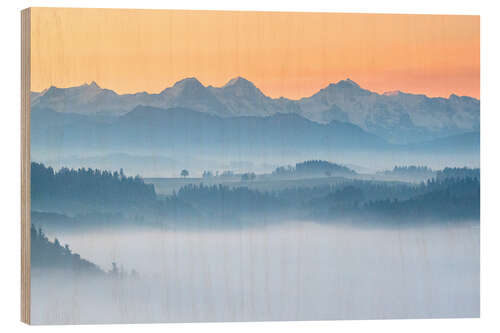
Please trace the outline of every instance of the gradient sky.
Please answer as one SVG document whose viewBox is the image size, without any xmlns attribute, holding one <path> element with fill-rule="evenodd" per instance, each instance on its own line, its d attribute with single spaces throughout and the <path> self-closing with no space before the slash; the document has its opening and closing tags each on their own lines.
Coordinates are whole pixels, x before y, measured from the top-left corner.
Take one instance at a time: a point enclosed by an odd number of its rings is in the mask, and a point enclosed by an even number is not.
<svg viewBox="0 0 500 333">
<path fill-rule="evenodd" d="M 311 95 L 330 83 L 349 77 L 363 87 L 380 93 L 393 90 L 447 97 L 452 93 L 480 98 L 480 16 L 403 15 L 206 11 L 127 10 L 48 8 L 33 8 L 31 14 L 32 22 L 31 91 L 40 91 L 50 86 L 67 87 L 95 81 L 102 87 L 112 89 L 119 93 L 130 93 L 142 91 L 159 92 L 184 77 L 196 77 L 205 85 L 221 86 L 233 77 L 242 76 L 253 82 L 266 94 L 272 97 L 300 98 Z"/>
</svg>

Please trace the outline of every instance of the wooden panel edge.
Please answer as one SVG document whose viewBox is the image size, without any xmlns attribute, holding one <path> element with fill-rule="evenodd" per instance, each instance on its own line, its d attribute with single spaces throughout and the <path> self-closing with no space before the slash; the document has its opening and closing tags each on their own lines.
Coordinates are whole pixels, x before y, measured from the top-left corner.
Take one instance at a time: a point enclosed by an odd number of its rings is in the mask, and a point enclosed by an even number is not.
<svg viewBox="0 0 500 333">
<path fill-rule="evenodd" d="M 21 11 L 21 321 L 27 324 L 31 324 L 31 285 L 30 262 L 30 168 L 30 90 L 31 51 L 30 47 L 31 33 L 31 9 L 28 8 Z"/>
</svg>

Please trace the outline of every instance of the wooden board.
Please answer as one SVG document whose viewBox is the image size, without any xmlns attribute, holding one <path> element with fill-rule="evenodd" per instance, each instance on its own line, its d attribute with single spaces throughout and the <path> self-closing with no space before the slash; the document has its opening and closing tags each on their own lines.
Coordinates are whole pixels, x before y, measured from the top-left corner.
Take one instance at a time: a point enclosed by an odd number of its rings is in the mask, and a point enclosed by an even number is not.
<svg viewBox="0 0 500 333">
<path fill-rule="evenodd" d="M 21 133 L 21 320 L 28 324 L 64 324 L 426 318 L 479 317 L 479 233 L 480 181 L 479 16 L 103 9 L 29 8 L 21 12 Z"/>
<path fill-rule="evenodd" d="M 21 184 L 21 321 L 28 324 L 30 323 L 30 226 L 30 150 L 29 146 L 30 138 L 30 71 L 30 55 L 31 50 L 30 45 L 31 30 L 30 25 L 31 21 L 30 14 L 30 8 L 21 11 L 21 80 L 22 84 L 21 89 Z"/>
</svg>

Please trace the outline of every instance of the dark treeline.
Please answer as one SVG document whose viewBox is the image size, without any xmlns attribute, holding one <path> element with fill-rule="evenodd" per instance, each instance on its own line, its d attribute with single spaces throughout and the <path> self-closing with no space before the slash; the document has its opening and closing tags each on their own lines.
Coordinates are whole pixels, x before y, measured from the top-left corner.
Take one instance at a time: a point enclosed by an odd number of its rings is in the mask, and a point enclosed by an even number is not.
<svg viewBox="0 0 500 333">
<path fill-rule="evenodd" d="M 72 252 L 68 245 L 61 245 L 57 238 L 51 243 L 41 228 L 37 230 L 32 224 L 31 229 L 31 266 L 35 268 L 43 268 L 62 269 L 75 271 L 83 273 L 98 274 L 104 274 L 104 272 L 96 265 L 86 260 L 81 258 L 79 254 Z"/>
<path fill-rule="evenodd" d="M 310 160 L 299 163 L 296 163 L 295 167 L 291 166 L 284 167 L 282 166 L 277 168 L 273 171 L 272 175 L 282 177 L 290 177 L 305 176 L 309 175 L 314 176 L 341 176 L 354 175 L 355 173 L 354 171 L 344 166 L 326 161 L 318 160 Z"/>
<path fill-rule="evenodd" d="M 133 204 L 149 202 L 157 198 L 152 184 L 145 184 L 142 178 L 138 176 L 134 177 L 126 177 L 122 170 L 119 172 L 112 172 L 104 170 L 81 168 L 77 170 L 74 169 L 62 168 L 58 171 L 54 171 L 52 167 L 45 167 L 42 163 L 31 162 L 31 199 L 36 202 L 37 200 L 46 201 L 64 201 L 73 200 L 81 203 L 130 205 Z"/>
<path fill-rule="evenodd" d="M 370 214 L 372 213 L 379 217 L 388 218 L 404 221 L 410 219 L 440 219 L 445 220 L 454 219 L 479 219 L 480 213 L 480 184 L 477 178 L 448 178 L 443 180 L 433 181 L 429 187 L 431 190 L 425 194 L 419 195 L 404 201 L 395 200 L 391 201 L 390 200 L 370 202 L 366 205 L 366 212 Z"/>
<path fill-rule="evenodd" d="M 346 179 L 335 184 L 329 184 L 307 187 L 291 187 L 277 191 L 270 192 L 279 198 L 279 199 L 294 205 L 302 205 L 314 201 L 321 200 L 328 196 L 335 194 L 336 199 L 341 199 L 342 191 L 345 187 L 354 187 L 362 192 L 364 200 L 407 199 L 411 197 L 425 192 L 426 190 L 424 183 L 418 185 L 401 182 L 387 182 L 366 180 Z"/>
<path fill-rule="evenodd" d="M 408 166 L 396 166 L 391 170 L 385 171 L 381 173 L 385 175 L 399 176 L 409 178 L 431 178 L 435 176 L 435 172 L 430 168 L 426 166 L 417 166 L 412 165 Z"/>
<path fill-rule="evenodd" d="M 445 169 L 436 177 L 420 184 L 343 178 L 333 184 L 310 186 L 305 185 L 277 190 L 262 191 L 243 186 L 234 187 L 222 185 L 187 184 L 171 195 L 156 197 L 153 185 L 148 185 L 139 177 L 127 177 L 122 173 L 87 169 L 71 170 L 64 168 L 57 172 L 40 164 L 32 163 L 33 219 L 47 227 L 53 219 L 52 226 L 76 223 L 93 224 L 134 223 L 164 223 L 167 219 L 188 223 L 204 220 L 210 222 L 215 217 L 229 220 L 252 216 L 291 216 L 295 218 L 318 218 L 332 220 L 340 216 L 362 214 L 402 218 L 421 217 L 449 218 L 454 217 L 479 217 L 479 169 Z M 330 162 L 309 161 L 297 164 L 299 171 L 329 168 Z M 49 212 L 61 212 L 64 216 L 45 214 Z M 80 206 L 83 202 L 95 205 Z M 64 215 L 72 216 L 69 221 Z"/>
<path fill-rule="evenodd" d="M 169 197 L 171 201 L 175 199 L 203 215 L 232 216 L 276 213 L 281 214 L 292 213 L 299 217 L 315 217 L 331 219 L 343 216 L 356 216 L 361 215 L 381 217 L 406 219 L 413 218 L 479 218 L 479 192 L 480 184 L 478 178 L 448 178 L 440 180 L 434 178 L 419 184 L 413 184 L 398 182 L 379 182 L 360 180 L 348 180 L 332 185 L 324 185 L 312 187 L 298 187 L 266 192 L 240 187 L 232 188 L 220 185 L 207 186 L 203 185 L 188 185 L 181 188 L 179 192 Z"/>
<path fill-rule="evenodd" d="M 116 263 L 112 263 L 112 267 L 109 271 L 105 272 L 97 265 L 85 259 L 81 258 L 79 254 L 72 252 L 68 244 L 62 245 L 56 237 L 52 243 L 41 228 L 36 229 L 32 223 L 30 232 L 31 246 L 31 267 L 42 269 L 53 269 L 69 271 L 76 273 L 81 273 L 106 276 L 114 278 L 124 278 L 131 277 L 136 278 L 140 275 L 134 270 L 128 272 L 121 266 L 119 267 Z"/>
<path fill-rule="evenodd" d="M 461 168 L 448 168 L 448 167 L 437 172 L 436 177 L 439 180 L 450 178 L 462 179 L 467 178 L 475 178 L 480 179 L 480 169 L 478 168 L 469 168 L 465 167 Z"/>
<path fill-rule="evenodd" d="M 347 179 L 334 185 L 323 185 L 311 187 L 293 187 L 280 190 L 260 191 L 246 187 L 231 187 L 223 185 L 198 185 L 190 184 L 182 187 L 178 192 L 166 197 L 162 203 L 163 211 L 175 212 L 175 216 L 210 216 L 229 217 L 264 214 L 287 214 L 292 212 L 301 216 L 306 216 L 310 210 L 327 201 L 349 202 L 353 200 L 353 192 L 358 193 L 359 201 L 394 199 L 407 199 L 418 194 L 425 193 L 427 187 L 398 182 L 378 182 Z"/>
<path fill-rule="evenodd" d="M 279 211 L 284 207 L 284 203 L 275 195 L 266 192 L 262 192 L 244 187 L 230 187 L 222 185 L 217 185 L 207 186 L 202 184 L 198 185 L 189 184 L 183 187 L 176 193 L 172 197 L 182 202 L 189 204 L 200 212 L 211 215 L 225 216 L 229 216 L 241 214 L 247 214 L 252 215 L 266 212 Z"/>
<path fill-rule="evenodd" d="M 479 219 L 480 211 L 480 183 L 478 178 L 447 178 L 440 180 L 434 179 L 415 187 L 415 195 L 407 199 L 402 200 L 398 198 L 378 200 L 366 200 L 362 190 L 353 186 L 349 186 L 330 194 L 324 198 L 311 203 L 312 212 L 314 216 L 325 218 L 340 217 L 362 217 L 364 221 L 377 220 L 392 222 L 418 221 L 422 219 L 443 221 L 450 220 Z"/>
</svg>

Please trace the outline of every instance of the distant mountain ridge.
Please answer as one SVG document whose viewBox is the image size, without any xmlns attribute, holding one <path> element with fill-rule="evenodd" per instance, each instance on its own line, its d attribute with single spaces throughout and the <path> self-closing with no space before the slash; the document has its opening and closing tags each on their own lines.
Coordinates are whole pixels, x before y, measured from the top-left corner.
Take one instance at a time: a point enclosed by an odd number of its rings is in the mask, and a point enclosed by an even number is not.
<svg viewBox="0 0 500 333">
<path fill-rule="evenodd" d="M 40 93 L 32 92 L 31 107 L 51 109 L 57 112 L 97 115 L 118 116 L 131 111 L 140 105 L 166 109 L 178 107 L 224 117 L 253 116 L 265 117 L 281 113 L 297 114 L 315 122 L 325 124 L 335 121 L 351 123 L 390 142 L 401 144 L 412 142 L 426 141 L 453 135 L 479 131 L 480 101 L 470 97 L 461 97 L 453 94 L 448 98 L 431 98 L 424 95 L 409 94 L 398 91 L 380 94 L 364 89 L 355 82 L 349 79 L 330 84 L 311 96 L 295 100 L 284 98 L 270 98 L 251 82 L 241 77 L 236 77 L 221 87 L 205 86 L 195 78 L 186 78 L 157 94 L 142 92 L 131 94 L 118 94 L 111 90 L 102 88 L 94 82 L 75 87 L 65 88 L 52 87 Z"/>
<path fill-rule="evenodd" d="M 307 151 L 312 147 L 324 151 L 337 150 L 341 151 L 348 150 L 353 151 L 387 149 L 390 145 L 384 140 L 367 132 L 355 125 L 334 120 L 326 124 L 317 123 L 294 113 L 278 113 L 268 116 L 253 116 L 223 117 L 189 109 L 177 107 L 168 109 L 140 105 L 124 115 L 108 118 L 87 115 L 63 113 L 47 109 L 32 108 L 31 133 L 32 147 L 45 149 L 57 147 L 58 151 L 64 147 L 98 148 L 114 151 L 120 151 L 125 148 L 142 150 L 155 149 L 167 150 L 172 149 L 178 152 L 216 151 L 223 152 L 262 152 L 268 150 L 279 152 L 283 149 Z"/>
<path fill-rule="evenodd" d="M 202 156 L 216 160 L 224 156 L 236 159 L 240 156 L 257 159 L 261 156 L 287 156 L 292 159 L 302 156 L 306 158 L 318 156 L 354 156 L 358 153 L 368 156 L 372 153 L 381 158 L 390 154 L 401 156 L 408 154 L 429 154 L 439 156 L 443 153 L 450 155 L 479 156 L 479 132 L 472 132 L 409 144 L 393 144 L 350 123 L 333 120 L 326 124 L 315 122 L 295 113 L 279 113 L 269 116 L 254 116 L 222 117 L 184 108 L 163 109 L 149 106 L 139 106 L 124 115 L 114 117 L 63 113 L 47 109 L 33 108 L 31 114 L 31 146 L 33 158 L 43 161 L 65 157 L 67 161 L 76 161 L 75 151 L 80 153 L 84 160 L 90 156 L 104 156 L 97 159 L 93 165 L 109 165 L 111 155 L 114 161 L 120 160 L 129 167 L 140 165 L 155 165 L 160 162 L 163 167 L 173 168 L 180 161 L 184 164 L 189 163 L 192 168 L 197 165 L 194 159 Z M 119 155 L 122 151 L 133 155 L 134 162 L 130 163 L 130 157 Z M 154 158 L 152 163 L 145 155 L 165 156 L 165 158 Z M 153 175 L 160 171 L 155 169 Z"/>
</svg>

